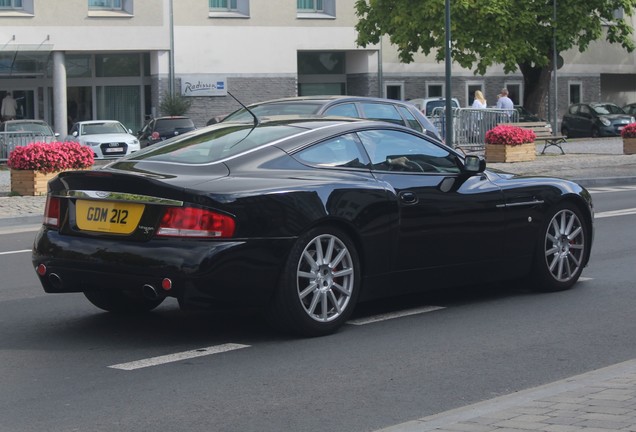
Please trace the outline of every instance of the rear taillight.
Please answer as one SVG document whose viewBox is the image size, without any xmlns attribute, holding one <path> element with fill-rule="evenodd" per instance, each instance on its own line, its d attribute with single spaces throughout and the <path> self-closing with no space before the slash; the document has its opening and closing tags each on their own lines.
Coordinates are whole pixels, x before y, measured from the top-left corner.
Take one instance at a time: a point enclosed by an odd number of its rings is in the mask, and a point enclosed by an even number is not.
<svg viewBox="0 0 636 432">
<path fill-rule="evenodd" d="M 43 223 L 44 225 L 55 228 L 59 228 L 60 214 L 60 198 L 48 196 L 46 202 Z"/>
<path fill-rule="evenodd" d="M 186 237 L 211 237 L 220 238 L 233 236 L 235 228 L 235 222 L 233 218 L 229 216 L 204 209 L 189 207 L 170 207 L 166 211 L 161 221 L 157 234 L 159 236 Z"/>
</svg>

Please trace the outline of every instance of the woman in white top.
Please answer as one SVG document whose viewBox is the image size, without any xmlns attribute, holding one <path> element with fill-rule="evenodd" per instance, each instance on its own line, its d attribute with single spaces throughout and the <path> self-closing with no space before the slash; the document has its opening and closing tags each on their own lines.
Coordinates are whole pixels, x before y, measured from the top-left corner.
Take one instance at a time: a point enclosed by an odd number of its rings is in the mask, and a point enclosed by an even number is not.
<svg viewBox="0 0 636 432">
<path fill-rule="evenodd" d="M 472 105 L 472 108 L 487 108 L 487 102 L 483 95 L 483 94 L 480 90 L 476 90 L 474 96 L 474 101 Z"/>
</svg>

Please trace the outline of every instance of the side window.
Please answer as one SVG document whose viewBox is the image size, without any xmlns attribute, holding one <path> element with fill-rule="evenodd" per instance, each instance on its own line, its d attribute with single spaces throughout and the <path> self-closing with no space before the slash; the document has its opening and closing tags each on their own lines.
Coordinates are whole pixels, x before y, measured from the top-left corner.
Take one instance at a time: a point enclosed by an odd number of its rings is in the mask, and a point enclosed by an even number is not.
<svg viewBox="0 0 636 432">
<path fill-rule="evenodd" d="M 354 134 L 348 134 L 326 140 L 296 153 L 294 157 L 301 162 L 306 164 L 327 167 L 368 168 L 368 161 L 361 149 L 358 140 Z"/>
<path fill-rule="evenodd" d="M 442 147 L 417 136 L 400 131 L 390 130 L 371 130 L 359 132 L 358 135 L 370 158 L 373 170 L 382 171 L 391 171 L 417 173 L 459 173 L 460 169 L 457 161 L 457 157 Z"/>
<path fill-rule="evenodd" d="M 386 121 L 397 124 L 404 125 L 405 123 L 395 107 L 391 104 L 363 102 L 361 105 L 363 113 L 362 112 L 363 117 L 369 119 Z"/>
<path fill-rule="evenodd" d="M 406 125 L 410 128 L 418 131 L 423 132 L 423 128 L 421 124 L 417 120 L 414 116 L 407 108 L 402 106 L 397 106 L 398 110 L 402 116 L 406 121 Z"/>
<path fill-rule="evenodd" d="M 583 116 L 585 117 L 589 117 L 591 116 L 591 112 L 587 105 L 581 105 L 579 109 L 579 110 L 578 114 Z"/>
<path fill-rule="evenodd" d="M 354 103 L 343 103 L 329 108 L 325 110 L 324 115 L 340 116 L 357 118 L 361 116 L 360 115 Z"/>
</svg>

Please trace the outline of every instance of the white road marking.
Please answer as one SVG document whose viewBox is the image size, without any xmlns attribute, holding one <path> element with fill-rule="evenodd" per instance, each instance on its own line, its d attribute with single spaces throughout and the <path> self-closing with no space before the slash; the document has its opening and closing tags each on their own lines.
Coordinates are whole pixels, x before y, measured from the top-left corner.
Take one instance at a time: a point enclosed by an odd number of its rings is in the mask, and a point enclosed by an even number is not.
<svg viewBox="0 0 636 432">
<path fill-rule="evenodd" d="M 620 216 L 631 215 L 636 214 L 636 208 L 628 208 L 630 209 L 625 209 L 610 211 L 595 213 L 594 217 L 596 218 L 594 219 L 602 218 Z"/>
<path fill-rule="evenodd" d="M 371 316 L 371 317 L 357 319 L 348 321 L 347 324 L 358 325 L 362 325 L 388 320 L 413 315 L 431 312 L 436 310 L 445 309 L 445 307 L 435 306 L 426 306 L 424 307 L 411 309 L 389 313 Z"/>
<path fill-rule="evenodd" d="M 579 277 L 578 281 L 581 282 L 583 282 L 593 280 L 593 278 L 585 277 Z"/>
<path fill-rule="evenodd" d="M 198 357 L 221 353 L 244 348 L 250 347 L 250 345 L 246 345 L 229 343 L 227 344 L 213 346 L 177 353 L 149 358 L 136 361 L 108 366 L 110 368 L 130 371 L 142 368 L 160 365 Z"/>
<path fill-rule="evenodd" d="M 13 234 L 27 232 L 34 232 L 39 230 L 41 226 L 41 224 L 39 225 L 32 225 L 20 226 L 8 227 L 0 229 L 0 235 L 9 234 Z"/>
<path fill-rule="evenodd" d="M 20 250 L 10 251 L 0 252 L 0 255 L 5 255 L 23 253 L 32 252 L 31 248 L 26 250 Z"/>
<path fill-rule="evenodd" d="M 632 185 L 627 185 L 625 186 L 603 187 L 597 187 L 589 188 L 588 191 L 593 194 L 598 193 L 602 193 L 623 192 L 632 191 L 636 190 L 636 186 Z"/>
</svg>

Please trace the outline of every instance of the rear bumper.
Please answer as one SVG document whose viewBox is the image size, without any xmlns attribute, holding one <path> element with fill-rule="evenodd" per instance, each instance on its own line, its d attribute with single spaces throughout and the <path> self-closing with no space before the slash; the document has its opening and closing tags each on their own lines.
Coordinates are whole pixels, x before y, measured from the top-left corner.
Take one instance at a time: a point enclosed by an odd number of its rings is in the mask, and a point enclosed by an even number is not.
<svg viewBox="0 0 636 432">
<path fill-rule="evenodd" d="M 294 239 L 271 239 L 224 241 L 169 239 L 157 239 L 147 242 L 130 242 L 119 240 L 61 235 L 56 231 L 42 227 L 35 240 L 32 261 L 35 269 L 43 263 L 47 272 L 38 276 L 46 293 L 82 292 L 90 290 L 141 290 L 144 285 L 153 285 L 161 295 L 175 297 L 187 305 L 221 303 L 237 303 L 243 305 L 260 305 L 270 297 L 278 283 L 283 266 Z M 169 291 L 161 290 L 163 278 L 172 280 L 172 287 Z"/>
</svg>

